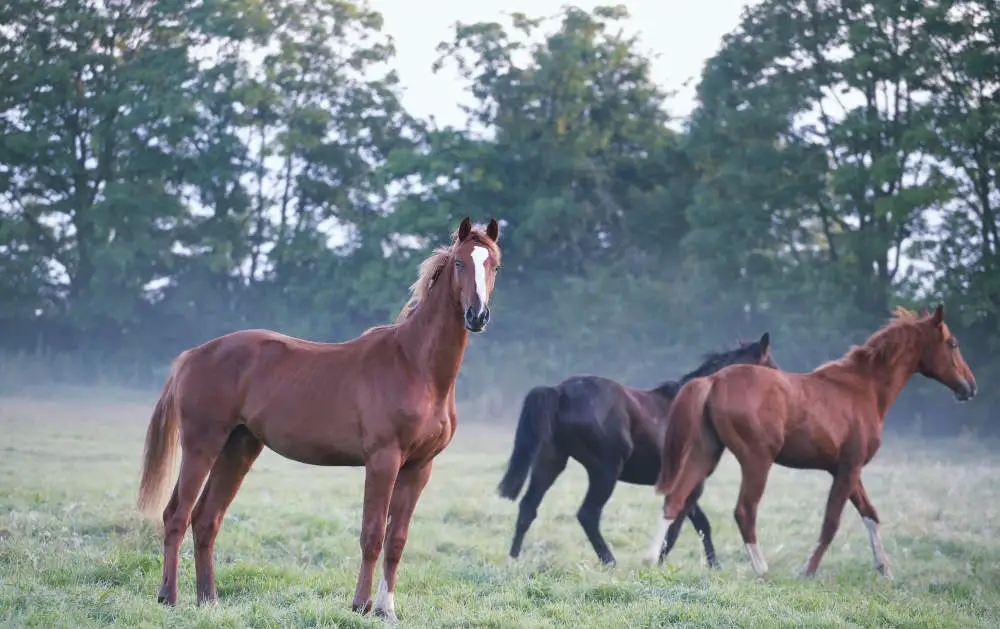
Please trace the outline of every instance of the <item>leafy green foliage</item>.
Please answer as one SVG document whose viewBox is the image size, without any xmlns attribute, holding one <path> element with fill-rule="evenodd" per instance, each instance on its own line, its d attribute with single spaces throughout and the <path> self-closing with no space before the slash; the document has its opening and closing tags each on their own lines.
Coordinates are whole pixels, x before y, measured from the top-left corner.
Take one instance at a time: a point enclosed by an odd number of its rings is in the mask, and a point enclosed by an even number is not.
<svg viewBox="0 0 1000 629">
<path fill-rule="evenodd" d="M 176 351 L 238 327 L 264 326 L 311 338 L 340 341 L 396 316 L 420 258 L 443 242 L 462 216 L 500 218 L 505 259 L 489 335 L 475 338 L 459 386 L 467 395 L 496 389 L 507 399 L 534 383 L 588 370 L 650 386 L 692 367 L 695 353 L 770 329 L 782 367 L 807 370 L 864 338 L 896 305 L 943 300 L 970 362 L 983 381 L 1000 372 L 1000 179 L 999 10 L 995 0 L 936 0 L 932 2 L 768 0 L 750 6 L 701 73 L 697 107 L 681 132 L 675 129 L 665 105 L 670 94 L 651 80 L 649 55 L 625 26 L 625 7 L 567 8 L 548 20 L 515 13 L 503 23 L 458 24 L 438 49 L 437 71 L 457 74 L 471 94 L 464 129 L 413 119 L 400 104 L 391 37 L 382 32 L 382 17 L 363 2 L 272 0 L 125 2 L 11 0 L 0 12 L 0 349 L 42 356 L 75 351 L 90 376 L 121 365 L 125 379 L 153 382 Z M 912 390 L 925 413 L 948 398 L 930 384 Z M 986 426 L 988 400 L 962 416 L 965 426 Z"/>
</svg>

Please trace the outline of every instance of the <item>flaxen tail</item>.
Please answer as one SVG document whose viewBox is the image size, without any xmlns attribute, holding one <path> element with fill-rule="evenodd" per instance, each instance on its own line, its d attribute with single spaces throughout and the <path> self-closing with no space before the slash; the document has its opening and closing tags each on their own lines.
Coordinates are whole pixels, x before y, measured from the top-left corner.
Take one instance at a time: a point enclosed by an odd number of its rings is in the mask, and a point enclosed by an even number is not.
<svg viewBox="0 0 1000 629">
<path fill-rule="evenodd" d="M 705 412 L 705 402 L 713 386 L 711 380 L 703 377 L 690 380 L 680 390 L 671 405 L 668 415 L 667 424 L 662 450 L 662 459 L 660 475 L 655 488 L 657 494 L 669 495 L 673 490 L 677 477 L 685 465 L 692 449 L 700 438 L 704 422 L 710 421 Z"/>
<path fill-rule="evenodd" d="M 501 497 L 514 500 L 521 490 L 540 446 L 551 437 L 554 421 L 559 409 L 560 393 L 556 388 L 548 386 L 538 386 L 530 390 L 523 400 L 522 408 L 516 432 L 513 451 L 509 461 L 507 470 L 498 487 L 498 492 Z"/>
<path fill-rule="evenodd" d="M 140 512 L 147 517 L 160 517 L 170 494 L 174 464 L 177 456 L 179 443 L 178 371 L 188 353 L 184 352 L 174 362 L 160 397 L 155 406 L 146 435 L 140 485 L 138 493 L 137 505 Z"/>
</svg>

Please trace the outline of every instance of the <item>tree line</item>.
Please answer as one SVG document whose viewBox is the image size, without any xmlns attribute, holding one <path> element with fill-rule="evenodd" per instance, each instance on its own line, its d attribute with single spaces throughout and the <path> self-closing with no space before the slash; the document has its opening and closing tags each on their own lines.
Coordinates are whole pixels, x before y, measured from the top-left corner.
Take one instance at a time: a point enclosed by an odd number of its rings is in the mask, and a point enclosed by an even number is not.
<svg viewBox="0 0 1000 629">
<path fill-rule="evenodd" d="M 513 14 L 507 21 L 456 25 L 449 41 L 439 44 L 436 71 L 457 74 L 473 97 L 461 129 L 409 115 L 400 101 L 400 82 L 391 68 L 394 49 L 379 14 L 364 3 L 344 0 L 161 0 L 9 0 L 0 7 L 0 338 L 2 380 L 11 388 L 43 378 L 108 378 L 132 384 L 158 384 L 166 364 L 179 350 L 240 327 L 266 327 L 319 340 L 345 340 L 396 315 L 422 256 L 445 240 L 462 216 L 501 218 L 505 265 L 498 280 L 493 321 L 486 335 L 475 338 L 460 379 L 461 395 L 520 396 L 529 385 L 586 370 L 649 386 L 692 368 L 697 353 L 771 330 L 776 358 L 785 369 L 807 370 L 861 342 L 899 304 L 920 307 L 940 301 L 982 385 L 978 401 L 956 413 L 940 385 L 916 384 L 901 403 L 930 428 L 992 430 L 990 379 L 1000 371 L 1000 220 L 1000 8 L 997 1 L 766 0 L 746 9 L 699 77 L 696 107 L 678 131 L 671 123 L 668 90 L 650 80 L 650 55 L 624 27 L 625 7 L 567 8 L 555 19 Z"/>
</svg>

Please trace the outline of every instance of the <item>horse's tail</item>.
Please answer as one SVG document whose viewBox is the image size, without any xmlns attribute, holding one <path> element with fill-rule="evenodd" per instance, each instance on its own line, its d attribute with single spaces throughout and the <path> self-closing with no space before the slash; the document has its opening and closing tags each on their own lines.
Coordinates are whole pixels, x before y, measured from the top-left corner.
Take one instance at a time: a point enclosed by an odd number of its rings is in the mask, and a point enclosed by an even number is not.
<svg viewBox="0 0 1000 629">
<path fill-rule="evenodd" d="M 189 353 L 184 351 L 174 362 L 167 380 L 153 411 L 146 433 L 142 468 L 137 503 L 140 513 L 149 517 L 159 517 L 166 504 L 170 489 L 174 463 L 177 455 L 179 442 L 178 373 Z"/>
<path fill-rule="evenodd" d="M 522 408 L 515 435 L 514 446 L 505 475 L 497 487 L 499 495 L 510 500 L 516 499 L 525 481 L 535 456 L 542 444 L 551 438 L 554 420 L 559 410 L 560 392 L 556 388 L 548 386 L 539 386 L 531 389 L 523 400 Z"/>
<path fill-rule="evenodd" d="M 710 379 L 702 377 L 691 380 L 682 387 L 673 401 L 668 414 L 666 430 L 662 447 L 662 460 L 659 478 L 656 484 L 656 493 L 667 495 L 672 493 L 675 483 L 704 427 L 703 424 L 710 421 L 705 408 L 705 403 L 712 389 L 713 383 Z M 714 430 L 712 426 L 707 426 L 710 430 Z"/>
</svg>

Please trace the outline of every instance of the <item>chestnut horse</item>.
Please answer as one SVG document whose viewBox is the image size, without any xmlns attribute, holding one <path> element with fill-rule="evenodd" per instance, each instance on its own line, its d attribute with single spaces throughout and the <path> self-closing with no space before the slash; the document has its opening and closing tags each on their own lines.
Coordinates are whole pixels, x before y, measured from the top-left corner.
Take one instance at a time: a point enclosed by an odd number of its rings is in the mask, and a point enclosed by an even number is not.
<svg viewBox="0 0 1000 629">
<path fill-rule="evenodd" d="M 525 535 L 535 518 L 542 499 L 565 468 L 569 458 L 577 459 L 587 470 L 589 487 L 576 516 L 599 559 L 606 565 L 615 565 L 615 558 L 599 530 L 602 513 L 618 482 L 651 486 L 656 482 L 660 469 L 660 447 L 667 411 L 681 386 L 690 379 L 710 374 L 728 365 L 737 363 L 760 364 L 777 369 L 770 352 L 770 335 L 765 331 L 757 342 L 740 342 L 733 350 L 706 353 L 702 364 L 676 381 L 667 381 L 651 389 L 637 389 L 597 375 L 575 375 L 554 386 L 535 386 L 524 398 L 508 468 L 498 487 L 499 496 L 515 500 L 530 472 L 528 488 L 520 502 L 509 557 L 514 560 L 519 556 Z M 707 563 L 714 568 L 719 567 L 712 539 L 710 522 L 697 503 L 700 488 L 691 496 L 686 514 L 702 539 Z M 669 532 L 660 557 L 665 557 L 674 545 L 685 519 L 681 516 Z"/>
<path fill-rule="evenodd" d="M 178 443 L 182 452 L 179 478 L 162 514 L 164 526 L 164 566 L 158 601 L 172 605 L 176 603 L 179 548 L 189 524 L 193 529 L 198 603 L 216 600 L 213 549 L 225 512 L 264 445 L 285 457 L 316 466 L 365 466 L 365 486 L 360 541 L 362 557 L 352 609 L 363 614 L 372 610 L 372 582 L 376 562 L 386 540 L 382 578 L 374 605 L 375 614 L 395 620 L 394 595 L 398 567 L 415 505 L 430 476 L 433 459 L 449 444 L 456 429 L 455 384 L 470 332 L 482 332 L 490 317 L 488 305 L 501 256 L 496 219 L 484 229 L 474 228 L 466 216 L 449 247 L 438 249 L 421 264 L 410 298 L 395 324 L 371 328 L 355 339 L 341 343 L 310 342 L 265 330 L 244 330 L 221 336 L 178 355 L 147 429 L 138 505 L 144 513 L 157 512 L 165 502 Z"/>
<path fill-rule="evenodd" d="M 851 348 L 847 354 L 804 375 L 745 365 L 730 366 L 708 377 L 689 381 L 680 391 L 671 408 L 662 450 L 664 463 L 655 490 L 665 495 L 662 521 L 649 549 L 649 560 L 654 558 L 671 523 L 683 513 L 688 495 L 712 473 L 726 447 L 730 449 L 741 466 L 742 480 L 734 514 L 756 575 L 763 576 L 768 567 L 756 539 L 756 514 L 771 466 L 775 463 L 788 468 L 826 470 L 833 478 L 819 540 L 802 571 L 812 577 L 837 530 L 845 503 L 849 498 L 866 525 L 877 571 L 886 577 L 892 577 L 879 532 L 879 517 L 866 493 L 861 477 L 862 469 L 879 450 L 885 414 L 911 376 L 916 372 L 950 387 L 958 401 L 973 399 L 977 390 L 975 379 L 944 319 L 944 308 L 939 305 L 933 313 L 921 316 L 899 307 L 895 316 L 861 346 Z"/>
</svg>

